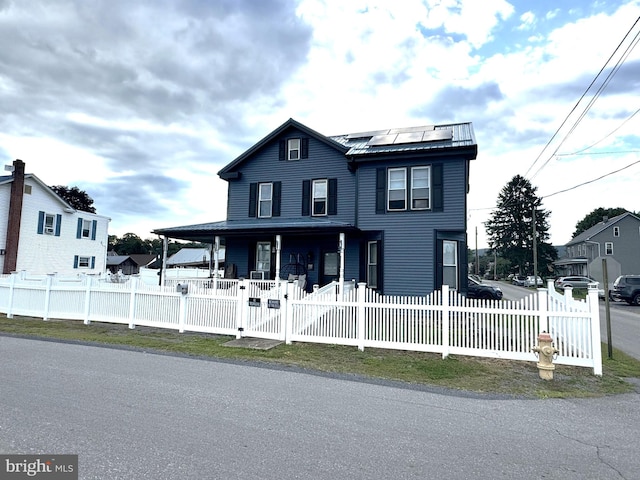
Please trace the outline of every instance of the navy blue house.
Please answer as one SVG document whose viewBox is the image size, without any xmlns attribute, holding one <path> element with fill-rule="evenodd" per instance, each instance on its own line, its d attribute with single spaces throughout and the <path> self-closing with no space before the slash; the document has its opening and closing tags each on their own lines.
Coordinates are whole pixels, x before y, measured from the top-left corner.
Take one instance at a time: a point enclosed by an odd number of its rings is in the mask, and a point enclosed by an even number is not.
<svg viewBox="0 0 640 480">
<path fill-rule="evenodd" d="M 389 129 L 336 136 L 325 136 L 294 120 L 290 119 L 219 171 L 218 175 L 228 182 L 227 221 L 160 229 L 153 232 L 166 237 L 211 243 L 217 240 L 225 243 L 227 268 L 232 265 L 239 278 L 287 278 L 291 275 L 307 275 L 307 285 L 323 285 L 337 279 L 357 280 L 385 294 L 404 295 L 425 295 L 445 284 L 464 292 L 467 284 L 466 201 L 469 183 L 470 161 L 477 157 L 477 145 L 471 123 Z"/>
</svg>

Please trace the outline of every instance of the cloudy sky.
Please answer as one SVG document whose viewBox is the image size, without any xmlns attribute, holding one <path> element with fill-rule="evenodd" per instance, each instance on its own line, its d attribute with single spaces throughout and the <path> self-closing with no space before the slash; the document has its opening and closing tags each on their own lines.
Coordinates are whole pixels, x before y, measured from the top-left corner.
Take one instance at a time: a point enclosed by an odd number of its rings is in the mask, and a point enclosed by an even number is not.
<svg viewBox="0 0 640 480">
<path fill-rule="evenodd" d="M 326 135 L 453 122 L 473 122 L 479 147 L 478 159 L 472 163 L 468 221 L 470 246 L 474 248 L 476 227 L 479 247 L 487 246 L 483 228 L 502 187 L 517 173 L 531 180 L 551 214 L 551 239 L 554 244 L 566 244 L 579 220 L 597 207 L 620 207 L 640 211 L 640 113 L 640 49 L 634 49 L 640 29 L 640 0 L 480 0 L 135 0 L 0 0 L 0 159 L 7 165 L 18 157 L 26 162 L 26 170 L 50 185 L 78 186 L 92 196 L 98 213 L 111 217 L 110 233 L 120 236 L 130 231 L 146 239 L 157 228 L 224 220 L 226 213 L 226 183 L 217 177 L 217 171 L 290 117 Z M 603 176 L 600 180 L 564 193 L 556 193 Z"/>
</svg>

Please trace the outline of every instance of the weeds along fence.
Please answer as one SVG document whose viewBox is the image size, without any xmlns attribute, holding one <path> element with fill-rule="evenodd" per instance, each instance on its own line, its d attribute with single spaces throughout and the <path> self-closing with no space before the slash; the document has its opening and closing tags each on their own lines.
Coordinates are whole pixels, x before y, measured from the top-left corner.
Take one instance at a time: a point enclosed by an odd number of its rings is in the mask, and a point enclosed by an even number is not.
<svg viewBox="0 0 640 480">
<path fill-rule="evenodd" d="M 123 323 L 134 329 L 136 325 L 206 333 L 275 339 L 287 342 L 308 342 L 347 345 L 359 348 L 380 348 L 439 353 L 444 357 L 453 354 L 530 361 L 538 361 L 533 349 L 540 331 L 550 332 L 559 351 L 555 363 L 590 367 L 597 376 L 602 374 L 599 311 L 597 290 L 590 290 L 586 300 L 573 300 L 570 289 L 560 296 L 550 284 L 519 301 L 474 300 L 462 296 L 446 287 L 422 297 L 382 295 L 353 281 L 341 285 L 336 282 L 308 293 L 293 283 L 262 280 L 202 279 L 181 279 L 170 282 L 165 286 L 149 285 L 132 276 L 124 283 L 109 282 L 97 277 L 84 276 L 65 278 L 54 276 L 28 276 L 24 272 L 0 277 L 0 311 L 10 317 L 17 315 L 54 319 L 80 320 L 87 324 L 94 322 Z"/>
</svg>

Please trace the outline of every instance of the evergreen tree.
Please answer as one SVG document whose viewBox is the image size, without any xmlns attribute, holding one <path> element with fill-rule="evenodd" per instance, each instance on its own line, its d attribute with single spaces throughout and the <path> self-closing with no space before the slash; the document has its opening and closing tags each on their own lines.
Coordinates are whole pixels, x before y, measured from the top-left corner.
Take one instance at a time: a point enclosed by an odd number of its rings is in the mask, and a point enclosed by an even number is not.
<svg viewBox="0 0 640 480">
<path fill-rule="evenodd" d="M 534 208 L 535 214 L 537 257 L 537 268 L 539 275 L 552 270 L 552 263 L 557 257 L 557 251 L 549 242 L 548 224 L 549 212 L 541 208 L 542 200 L 536 196 L 536 189 L 528 180 L 517 174 L 501 191 L 498 197 L 497 209 L 492 213 L 490 219 L 485 223 L 489 240 L 489 247 L 499 256 L 510 262 L 514 270 L 521 274 L 533 274 L 533 226 Z"/>
</svg>

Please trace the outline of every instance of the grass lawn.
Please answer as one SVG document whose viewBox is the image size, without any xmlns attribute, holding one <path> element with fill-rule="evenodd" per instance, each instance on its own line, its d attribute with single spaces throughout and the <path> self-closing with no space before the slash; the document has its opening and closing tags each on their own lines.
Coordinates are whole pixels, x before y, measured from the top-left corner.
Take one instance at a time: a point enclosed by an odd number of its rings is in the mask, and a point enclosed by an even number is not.
<svg viewBox="0 0 640 480">
<path fill-rule="evenodd" d="M 557 365 L 553 381 L 540 380 L 535 363 L 473 357 L 451 356 L 444 360 L 439 354 L 398 351 L 368 348 L 362 353 L 353 347 L 304 343 L 282 344 L 268 350 L 257 350 L 224 346 L 232 337 L 206 334 L 180 333 L 168 330 L 137 326 L 133 331 L 127 325 L 96 323 L 85 325 L 81 321 L 62 320 L 45 321 L 36 318 L 16 317 L 9 319 L 0 314 L 0 334 L 40 338 L 60 339 L 100 345 L 117 345 L 149 351 L 170 352 L 192 356 L 265 362 L 299 367 L 315 371 L 340 373 L 476 392 L 504 394 L 535 398 L 561 398 L 602 396 L 633 391 L 636 386 L 625 379 L 640 378 L 640 362 L 616 349 L 612 359 L 607 359 L 606 346 L 603 346 L 603 377 L 593 376 L 592 369 Z"/>
</svg>

